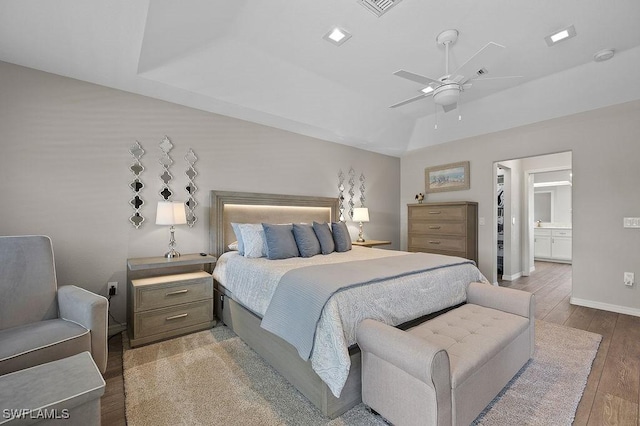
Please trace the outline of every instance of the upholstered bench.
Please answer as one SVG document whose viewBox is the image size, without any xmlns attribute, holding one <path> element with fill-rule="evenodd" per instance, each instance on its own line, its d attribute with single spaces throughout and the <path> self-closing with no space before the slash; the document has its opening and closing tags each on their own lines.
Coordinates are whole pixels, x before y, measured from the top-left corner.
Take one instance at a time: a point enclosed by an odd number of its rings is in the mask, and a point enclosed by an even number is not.
<svg viewBox="0 0 640 426">
<path fill-rule="evenodd" d="M 362 352 L 362 398 L 364 403 L 396 426 L 409 425 L 469 425 L 527 362 L 534 353 L 534 296 L 526 292 L 479 283 L 470 283 L 467 292 L 467 303 L 410 329 L 403 331 L 370 319 L 362 321 L 357 330 L 357 340 Z"/>
<path fill-rule="evenodd" d="M 0 425 L 25 424 L 54 425 L 100 425 L 100 397 L 104 394 L 105 383 L 89 351 L 76 355 L 0 376 Z"/>
</svg>

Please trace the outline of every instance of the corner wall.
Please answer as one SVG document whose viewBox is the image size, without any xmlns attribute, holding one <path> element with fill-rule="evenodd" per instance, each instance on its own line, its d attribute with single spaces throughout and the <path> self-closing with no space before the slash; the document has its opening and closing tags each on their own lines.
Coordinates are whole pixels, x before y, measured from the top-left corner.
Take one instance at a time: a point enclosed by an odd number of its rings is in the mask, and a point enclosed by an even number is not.
<svg viewBox="0 0 640 426">
<path fill-rule="evenodd" d="M 638 190 L 640 179 L 640 168 L 637 163 L 640 156 L 640 100 L 600 109 L 412 151 L 401 158 L 401 248 L 407 248 L 407 203 L 411 203 L 415 194 L 424 190 L 424 167 L 467 160 L 470 160 L 471 190 L 429 194 L 425 202 L 436 201 L 469 200 L 479 202 L 479 217 L 484 218 L 486 225 L 479 227 L 479 267 L 486 276 L 490 277 L 493 263 L 493 198 L 495 192 L 493 162 L 567 151 L 572 151 L 573 188 L 573 279 L 572 302 L 578 304 L 640 316 L 640 293 L 636 285 L 632 288 L 624 287 L 622 279 L 624 270 L 640 274 L 637 257 L 640 250 L 640 230 L 622 228 L 622 217 L 640 217 L 640 198 Z"/>
<path fill-rule="evenodd" d="M 126 259 L 132 257 L 161 256 L 167 249 L 169 234 L 167 227 L 153 224 L 160 188 L 159 142 L 167 134 L 174 144 L 171 187 L 176 201 L 186 201 L 185 153 L 191 147 L 199 158 L 195 167 L 199 175 L 195 178 L 198 221 L 194 227 L 176 226 L 177 249 L 184 253 L 207 252 L 208 245 L 209 190 L 222 190 L 338 197 L 338 172 L 341 168 L 346 175 L 351 166 L 357 172 L 355 198 L 359 197 L 359 175 L 365 173 L 366 202 L 372 221 L 364 227 L 368 238 L 393 241 L 393 248 L 399 248 L 400 159 L 370 152 L 116 90 L 6 63 L 0 61 L 0 132 L 2 151 L 0 155 L 0 235 L 43 234 L 52 237 L 59 285 L 75 284 L 105 296 L 108 281 L 119 281 L 119 292 L 112 300 L 112 313 L 120 321 L 125 322 L 126 293 L 125 286 Z M 128 169 L 133 160 L 128 151 L 137 139 L 144 149 L 142 182 L 147 186 L 142 190 L 144 224 L 137 230 L 127 221 L 133 211 L 129 202 L 133 195 L 129 185 L 134 176 Z M 347 222 L 353 237 L 357 238 L 357 223 Z"/>
</svg>

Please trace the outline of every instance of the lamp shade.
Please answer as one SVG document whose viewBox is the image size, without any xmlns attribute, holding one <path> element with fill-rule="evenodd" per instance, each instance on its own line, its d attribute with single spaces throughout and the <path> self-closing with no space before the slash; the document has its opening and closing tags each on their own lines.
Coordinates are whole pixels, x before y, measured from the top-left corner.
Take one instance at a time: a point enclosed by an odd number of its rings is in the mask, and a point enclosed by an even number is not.
<svg viewBox="0 0 640 426">
<path fill-rule="evenodd" d="M 182 202 L 160 201 L 157 206 L 156 223 L 158 225 L 171 225 L 186 224 L 186 213 L 185 204 Z"/>
<path fill-rule="evenodd" d="M 368 208 L 362 207 L 360 208 L 354 208 L 353 215 L 353 221 L 360 222 L 369 222 L 369 215 Z"/>
</svg>

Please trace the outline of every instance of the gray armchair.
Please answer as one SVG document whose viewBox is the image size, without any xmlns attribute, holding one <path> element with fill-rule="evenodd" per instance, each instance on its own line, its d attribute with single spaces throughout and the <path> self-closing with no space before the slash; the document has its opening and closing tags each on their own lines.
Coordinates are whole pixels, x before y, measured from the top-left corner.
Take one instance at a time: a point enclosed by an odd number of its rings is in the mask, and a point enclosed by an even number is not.
<svg viewBox="0 0 640 426">
<path fill-rule="evenodd" d="M 107 299 L 81 288 L 69 285 L 58 288 L 51 240 L 45 236 L 12 236 L 0 238 L 0 375 L 68 357 L 86 351 L 90 352 L 100 371 L 104 373 L 107 359 L 107 344 L 108 304 Z"/>
</svg>

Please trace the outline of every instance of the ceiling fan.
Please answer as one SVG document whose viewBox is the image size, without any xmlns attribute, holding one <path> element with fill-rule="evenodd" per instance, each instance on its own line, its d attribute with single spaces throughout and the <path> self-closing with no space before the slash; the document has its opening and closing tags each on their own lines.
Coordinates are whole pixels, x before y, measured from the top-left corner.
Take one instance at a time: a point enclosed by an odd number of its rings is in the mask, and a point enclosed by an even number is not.
<svg viewBox="0 0 640 426">
<path fill-rule="evenodd" d="M 505 47 L 491 41 L 477 52 L 468 60 L 451 74 L 449 72 L 449 47 L 457 41 L 459 32 L 453 28 L 442 32 L 436 38 L 437 43 L 445 47 L 445 74 L 437 79 L 424 76 L 404 70 L 395 71 L 394 75 L 425 85 L 424 89 L 420 89 L 421 94 L 389 106 L 395 108 L 431 96 L 436 104 L 442 106 L 444 112 L 448 112 L 456 108 L 461 92 L 472 87 L 479 87 L 487 89 L 500 89 L 516 84 L 523 76 L 516 76 L 485 78 L 481 78 L 488 74 L 487 66 L 491 64 Z"/>
</svg>

